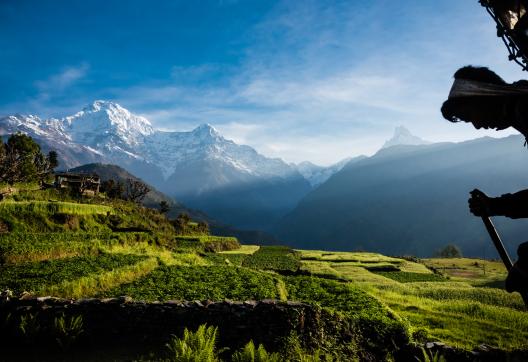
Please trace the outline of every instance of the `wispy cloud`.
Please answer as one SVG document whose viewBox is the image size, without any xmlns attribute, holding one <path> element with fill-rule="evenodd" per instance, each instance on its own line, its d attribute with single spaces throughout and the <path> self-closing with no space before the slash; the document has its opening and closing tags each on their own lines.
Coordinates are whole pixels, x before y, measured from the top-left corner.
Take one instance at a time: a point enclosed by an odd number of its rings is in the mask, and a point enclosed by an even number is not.
<svg viewBox="0 0 528 362">
<path fill-rule="evenodd" d="M 451 0 L 444 2 L 395 2 L 385 1 L 367 2 L 308 0 L 301 2 L 289 1 L 279 2 L 254 24 L 229 44 L 237 47 L 233 61 L 225 64 L 204 58 L 203 63 L 167 68 L 165 79 L 144 79 L 134 84 L 108 86 L 91 98 L 101 98 L 100 93 L 149 118 L 155 126 L 165 130 L 189 130 L 201 123 L 211 123 L 228 138 L 251 145 L 264 154 L 296 162 L 308 160 L 327 165 L 348 156 L 375 152 L 392 134 L 394 127 L 404 125 L 419 136 L 433 141 L 460 140 L 485 135 L 464 124 L 454 125 L 442 119 L 439 110 L 450 88 L 453 74 L 458 67 L 468 64 L 488 65 L 509 81 L 523 77 L 523 73 L 507 61 L 504 47 L 496 37 L 494 25 L 480 5 Z M 86 78 L 90 69 L 87 63 L 64 68 L 58 73 L 34 83 L 40 95 L 33 100 L 42 107 L 51 106 L 54 95 L 67 93 Z M 233 1 L 220 1 L 228 6 Z"/>
<path fill-rule="evenodd" d="M 63 91 L 74 84 L 76 82 L 85 77 L 88 72 L 90 67 L 87 63 L 83 63 L 77 66 L 70 66 L 65 68 L 58 73 L 52 75 L 48 78 L 44 80 L 40 80 L 35 82 L 35 87 L 42 93 L 62 92 Z"/>
</svg>

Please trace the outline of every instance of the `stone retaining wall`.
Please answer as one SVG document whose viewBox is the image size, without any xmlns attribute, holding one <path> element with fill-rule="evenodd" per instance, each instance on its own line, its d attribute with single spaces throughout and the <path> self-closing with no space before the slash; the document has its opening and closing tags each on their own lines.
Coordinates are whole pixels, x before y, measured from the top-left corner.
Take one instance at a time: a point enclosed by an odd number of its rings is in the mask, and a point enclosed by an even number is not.
<svg viewBox="0 0 528 362">
<path fill-rule="evenodd" d="M 109 348 L 114 349 L 126 349 L 149 350 L 146 346 L 162 348 L 172 335 L 181 336 L 185 327 L 194 330 L 201 324 L 205 324 L 218 327 L 219 345 L 235 350 L 243 346 L 251 339 L 256 343 L 262 343 L 270 350 L 276 349 L 284 338 L 295 332 L 299 335 L 304 346 L 317 346 L 321 341 L 330 336 L 332 326 L 341 323 L 338 316 L 303 303 L 283 302 L 272 300 L 237 302 L 226 301 L 222 302 L 199 301 L 185 302 L 175 301 L 149 303 L 134 301 L 127 297 L 104 299 L 84 299 L 75 301 L 48 297 L 48 298 L 15 299 L 0 301 L 0 338 L 14 345 L 19 345 L 25 336 L 20 335 L 19 325 L 22 316 L 34 316 L 38 322 L 38 333 L 49 335 L 55 319 L 62 316 L 69 317 L 82 316 L 83 330 L 78 342 L 86 349 L 95 348 L 102 350 Z"/>
</svg>

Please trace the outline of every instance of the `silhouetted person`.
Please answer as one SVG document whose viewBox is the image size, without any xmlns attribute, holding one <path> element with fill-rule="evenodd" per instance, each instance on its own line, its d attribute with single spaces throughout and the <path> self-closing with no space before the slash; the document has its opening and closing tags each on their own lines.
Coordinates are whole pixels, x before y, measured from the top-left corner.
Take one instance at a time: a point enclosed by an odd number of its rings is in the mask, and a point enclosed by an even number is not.
<svg viewBox="0 0 528 362">
<path fill-rule="evenodd" d="M 500 130 L 513 127 L 528 138 L 528 81 L 523 80 L 509 84 L 493 72 L 486 68 L 468 66 L 458 70 L 454 75 L 455 79 L 447 101 L 443 103 L 441 111 L 444 117 L 452 122 L 463 121 L 472 123 L 475 128 L 495 129 Z M 524 190 L 511 194 L 505 194 L 499 197 L 489 197 L 479 190 L 475 190 L 468 202 L 471 213 L 477 216 L 504 216 L 512 218 L 528 218 L 528 190 Z M 528 241 L 519 245 L 518 250 L 518 260 L 510 271 L 506 281 L 506 291 L 511 292 L 515 291 L 528 292 Z"/>
</svg>

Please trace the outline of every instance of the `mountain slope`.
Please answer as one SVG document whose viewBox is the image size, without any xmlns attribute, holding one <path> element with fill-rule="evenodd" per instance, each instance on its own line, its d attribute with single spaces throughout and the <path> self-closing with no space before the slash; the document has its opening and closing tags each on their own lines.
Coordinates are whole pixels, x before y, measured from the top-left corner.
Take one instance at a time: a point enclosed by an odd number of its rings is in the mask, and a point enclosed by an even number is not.
<svg viewBox="0 0 528 362">
<path fill-rule="evenodd" d="M 366 156 L 359 156 L 352 158 L 346 158 L 332 165 L 327 167 L 319 166 L 307 161 L 299 163 L 295 166 L 298 171 L 310 184 L 314 188 L 320 185 L 330 178 L 333 175 L 339 171 L 347 164 L 350 162 L 355 162 L 366 158 Z"/>
<path fill-rule="evenodd" d="M 166 132 L 155 130 L 147 119 L 133 114 L 116 103 L 105 101 L 96 101 L 76 114 L 60 119 L 43 120 L 35 116 L 10 116 L 0 119 L 0 134 L 5 136 L 16 132 L 24 132 L 36 139 L 45 151 L 53 149 L 58 151 L 61 168 L 70 168 L 89 163 L 100 163 L 117 164 L 170 196 L 181 200 L 191 207 L 201 208 L 216 219 L 242 228 L 266 227 L 270 220 L 275 220 L 291 209 L 310 189 L 309 183 L 296 169 L 277 158 L 268 158 L 258 153 L 252 148 L 226 139 L 212 126 L 203 124 L 188 132 Z M 231 217 L 233 209 L 239 217 Z"/>
<path fill-rule="evenodd" d="M 97 163 L 92 163 L 70 169 L 70 172 L 76 173 L 97 174 L 101 179 L 101 181 L 106 181 L 111 179 L 115 181 L 124 183 L 129 179 L 144 182 L 144 181 L 130 173 L 121 167 L 116 165 Z M 147 184 L 150 189 L 149 193 L 145 197 L 142 203 L 146 206 L 154 208 L 158 208 L 161 201 L 167 202 L 171 207 L 176 208 L 185 209 L 182 205 L 176 202 L 172 199 L 159 191 L 151 185 Z"/>
<path fill-rule="evenodd" d="M 528 185 L 528 173 L 526 168 L 527 150 L 522 148 L 523 140 L 518 135 L 500 139 L 485 138 L 459 143 L 444 143 L 416 146 L 399 146 L 383 149 L 373 157 L 348 165 L 301 201 L 296 209 L 284 218 L 277 227 L 277 235 L 297 247 L 349 250 L 363 249 L 393 254 L 407 254 L 429 255 L 437 249 L 449 243 L 458 244 L 467 255 L 495 255 L 481 220 L 469 214 L 467 206 L 468 192 L 475 188 L 479 188 L 490 195 L 498 195 L 519 190 Z M 520 241 L 525 240 L 528 225 L 526 221 L 497 218 L 496 223 L 512 252 Z"/>
</svg>

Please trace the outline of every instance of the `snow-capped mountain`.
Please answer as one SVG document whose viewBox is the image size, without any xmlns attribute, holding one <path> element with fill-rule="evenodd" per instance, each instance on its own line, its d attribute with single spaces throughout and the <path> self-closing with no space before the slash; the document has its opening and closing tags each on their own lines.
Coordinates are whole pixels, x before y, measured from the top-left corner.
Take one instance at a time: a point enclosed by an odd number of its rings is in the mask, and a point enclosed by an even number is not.
<svg viewBox="0 0 528 362">
<path fill-rule="evenodd" d="M 242 218 L 252 216 L 251 211 L 239 206 L 243 198 L 248 208 L 261 206 L 272 213 L 289 211 L 304 194 L 310 190 L 310 185 L 296 169 L 278 158 L 268 158 L 258 153 L 252 148 L 226 139 L 211 125 L 203 124 L 189 132 L 167 132 L 156 130 L 146 118 L 135 115 L 116 103 L 105 101 L 96 101 L 74 115 L 59 119 L 42 119 L 33 115 L 25 116 L 17 115 L 0 118 L 0 136 L 22 131 L 34 138 L 46 152 L 51 149 L 58 151 L 61 168 L 72 168 L 83 164 L 98 162 L 118 165 L 168 194 L 188 202 L 191 207 L 200 207 L 205 211 L 215 208 L 211 215 L 220 218 L 233 214 L 236 207 Z M 223 218 L 226 222 L 245 226 L 237 220 Z M 267 214 L 258 214 L 253 220 L 269 218 Z M 217 199 L 211 202 L 212 195 Z"/>
<path fill-rule="evenodd" d="M 314 188 L 322 184 L 327 181 L 330 177 L 339 171 L 349 162 L 358 161 L 367 157 L 365 156 L 358 156 L 353 158 L 346 158 L 332 165 L 327 167 L 316 165 L 308 161 L 302 162 L 296 165 L 294 165 L 299 172 L 310 184 Z"/>
<path fill-rule="evenodd" d="M 408 129 L 403 126 L 396 127 L 392 138 L 386 141 L 382 147 L 383 148 L 387 148 L 392 146 L 401 145 L 424 145 L 432 143 L 412 134 Z"/>
<path fill-rule="evenodd" d="M 203 124 L 188 132 L 164 132 L 155 130 L 147 119 L 133 114 L 116 103 L 98 100 L 74 115 L 59 119 L 44 120 L 34 115 L 25 116 L 19 115 L 5 117 L 0 120 L 0 133 L 7 134 L 19 131 L 26 133 L 40 141 L 45 140 L 45 145 L 51 148 L 56 147 L 61 155 L 64 148 L 71 148 L 91 154 L 93 158 L 101 158 L 101 161 L 118 164 L 122 162 L 129 163 L 136 160 L 159 168 L 166 180 L 183 164 L 200 160 L 212 160 L 226 164 L 242 173 L 259 177 L 288 177 L 294 175 L 296 171 L 280 159 L 267 158 L 259 154 L 251 147 L 237 144 L 222 137 L 216 129 L 208 124 Z M 73 167 L 85 162 L 84 160 L 62 159 L 65 168 Z"/>
</svg>

